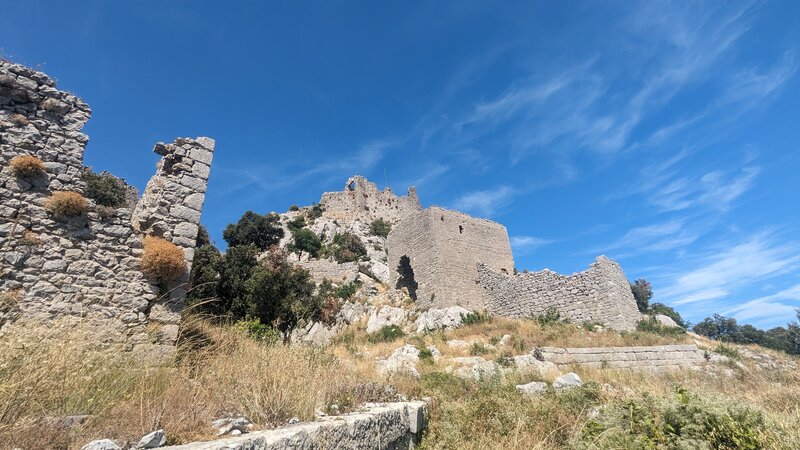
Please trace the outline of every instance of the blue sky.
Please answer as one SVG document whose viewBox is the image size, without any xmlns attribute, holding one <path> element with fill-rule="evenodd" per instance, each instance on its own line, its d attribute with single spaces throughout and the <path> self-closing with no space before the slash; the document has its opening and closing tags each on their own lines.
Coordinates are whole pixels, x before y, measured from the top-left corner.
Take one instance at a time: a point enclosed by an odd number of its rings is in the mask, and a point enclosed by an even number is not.
<svg viewBox="0 0 800 450">
<path fill-rule="evenodd" d="M 672 305 L 693 322 L 719 312 L 762 327 L 786 324 L 800 304 L 800 206 L 800 2 L 626 2 L 468 2 L 207 2 L 203 1 L 69 2 L 1 2 L 0 47 L 6 57 L 42 69 L 88 102 L 95 112 L 85 130 L 90 136 L 85 162 L 98 170 L 109 170 L 142 189 L 154 169 L 153 143 L 183 136 L 215 137 L 217 148 L 203 220 L 219 243 L 223 227 L 249 209 L 264 212 L 317 201 L 321 192 L 341 189 L 347 176 L 361 174 L 402 193 L 410 183 L 417 186 L 423 204 L 457 208 L 507 225 L 518 269 L 550 269 L 568 273 L 584 269 L 599 253 L 619 260 L 630 279 L 645 277 L 655 285 L 655 300 Z"/>
</svg>

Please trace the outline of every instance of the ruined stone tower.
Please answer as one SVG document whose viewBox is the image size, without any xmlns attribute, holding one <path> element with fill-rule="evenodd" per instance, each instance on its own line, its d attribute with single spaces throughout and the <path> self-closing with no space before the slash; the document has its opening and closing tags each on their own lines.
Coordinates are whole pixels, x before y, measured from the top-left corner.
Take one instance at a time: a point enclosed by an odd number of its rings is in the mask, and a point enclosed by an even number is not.
<svg viewBox="0 0 800 450">
<path fill-rule="evenodd" d="M 323 193 L 320 204 L 324 209 L 324 216 L 334 219 L 351 220 L 358 220 L 367 223 L 379 218 L 395 223 L 410 213 L 422 210 L 414 187 L 410 187 L 406 196 L 396 196 L 389 187 L 380 192 L 375 184 L 360 176 L 355 176 L 348 179 L 343 191 Z"/>
<path fill-rule="evenodd" d="M 418 308 L 441 308 L 457 305 L 474 310 L 485 309 L 484 291 L 478 283 L 477 263 L 482 263 L 501 273 L 513 273 L 514 265 L 508 235 L 504 226 L 495 222 L 471 217 L 463 213 L 436 207 L 432 207 L 409 215 L 394 227 L 387 240 L 389 266 L 392 286 L 407 289 L 416 302 Z"/>
</svg>

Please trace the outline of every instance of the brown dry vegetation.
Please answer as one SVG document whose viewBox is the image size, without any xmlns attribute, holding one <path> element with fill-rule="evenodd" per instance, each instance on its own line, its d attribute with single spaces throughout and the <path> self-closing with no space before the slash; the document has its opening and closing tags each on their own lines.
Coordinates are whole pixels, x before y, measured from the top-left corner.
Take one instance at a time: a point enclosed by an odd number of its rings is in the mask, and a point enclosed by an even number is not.
<svg viewBox="0 0 800 450">
<path fill-rule="evenodd" d="M 16 176 L 30 178 L 44 174 L 47 171 L 43 161 L 39 158 L 34 156 L 25 155 L 23 156 L 17 156 L 10 161 L 10 166 Z"/>
<path fill-rule="evenodd" d="M 609 445 L 602 439 L 610 430 L 594 440 L 577 439 L 596 424 L 587 416 L 594 408 L 634 408 L 650 402 L 674 402 L 681 388 L 698 398 L 693 405 L 723 418 L 744 405 L 764 419 L 763 426 L 746 428 L 746 436 L 758 445 L 748 448 L 800 448 L 800 375 L 790 371 L 763 371 L 744 359 L 745 369 L 735 369 L 733 377 L 690 371 L 657 375 L 649 373 L 573 368 L 586 382 L 585 387 L 568 393 L 532 399 L 520 395 L 513 385 L 536 380 L 539 376 L 512 374 L 507 377 L 477 381 L 463 381 L 448 373 L 446 358 L 470 354 L 470 348 L 455 350 L 445 345 L 448 339 L 478 340 L 490 346 L 505 334 L 514 336 L 508 345 L 491 348 L 483 357 L 490 360 L 502 355 L 526 353 L 534 346 L 566 345 L 573 346 L 644 345 L 694 341 L 697 337 L 671 338 L 645 333 L 598 332 L 570 324 L 541 325 L 533 320 L 495 320 L 455 330 L 402 338 L 392 342 L 371 343 L 361 325 L 340 336 L 333 345 L 324 349 L 265 344 L 249 338 L 234 327 L 214 325 L 193 319 L 184 327 L 177 357 L 171 365 L 146 368 L 137 356 L 93 346 L 81 327 L 40 329 L 28 328 L 0 340 L 0 449 L 12 445 L 27 449 L 46 448 L 78 448 L 90 440 L 105 437 L 133 441 L 155 428 L 166 428 L 169 442 L 175 443 L 214 438 L 208 423 L 222 416 L 244 415 L 264 428 L 281 425 L 294 415 L 304 420 L 313 420 L 315 409 L 337 404 L 348 407 L 349 389 L 365 382 L 389 382 L 408 397 L 432 397 L 431 423 L 422 448 L 449 449 L 674 448 L 645 441 L 633 446 Z M 444 353 L 439 363 L 423 359 L 419 364 L 420 379 L 397 375 L 385 381 L 376 373 L 374 361 L 406 343 L 418 346 L 434 345 Z M 42 425 L 41 417 L 90 414 L 87 424 L 66 431 Z M 770 352 L 777 359 L 790 357 Z M 699 342 L 713 349 L 715 343 Z"/>
<path fill-rule="evenodd" d="M 143 241 L 142 266 L 142 270 L 147 276 L 160 281 L 172 281 L 180 278 L 186 268 L 185 258 L 182 250 L 173 243 L 161 238 L 149 236 L 145 236 Z"/>
<path fill-rule="evenodd" d="M 80 193 L 72 191 L 55 191 L 45 202 L 45 209 L 56 217 L 74 217 L 79 216 L 85 212 L 88 208 L 88 204 L 86 200 Z"/>
</svg>

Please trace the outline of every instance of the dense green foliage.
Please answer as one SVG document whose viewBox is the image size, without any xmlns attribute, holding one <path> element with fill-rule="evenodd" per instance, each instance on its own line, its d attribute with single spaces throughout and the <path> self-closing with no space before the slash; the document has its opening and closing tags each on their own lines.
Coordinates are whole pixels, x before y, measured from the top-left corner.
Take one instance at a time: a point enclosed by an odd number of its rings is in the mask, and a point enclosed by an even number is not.
<svg viewBox="0 0 800 450">
<path fill-rule="evenodd" d="M 652 297 L 653 294 L 652 287 L 648 281 L 642 278 L 641 278 L 634 281 L 631 285 L 631 290 L 636 301 L 639 311 L 647 314 L 649 301 Z"/>
<path fill-rule="evenodd" d="M 246 211 L 236 224 L 231 224 L 227 226 L 223 233 L 223 239 L 227 242 L 230 247 L 248 245 L 253 245 L 259 250 L 265 250 L 272 245 L 277 244 L 284 235 L 284 231 L 279 225 L 279 215 L 272 213 L 265 215 L 260 215 L 251 211 Z"/>
<path fill-rule="evenodd" d="M 322 216 L 323 211 L 324 213 L 324 208 L 320 205 L 315 203 L 310 209 L 308 214 L 308 218 L 313 221 L 314 220 Z"/>
<path fill-rule="evenodd" d="M 215 314 L 221 314 L 223 311 L 214 311 L 217 294 L 217 285 L 219 278 L 218 268 L 224 258 L 217 249 L 211 245 L 207 244 L 200 246 L 196 249 L 190 275 L 192 282 L 192 287 L 187 294 L 187 298 L 191 307 L 196 308 L 205 312 Z"/>
<path fill-rule="evenodd" d="M 329 251 L 338 263 L 354 262 L 366 256 L 367 252 L 366 248 L 358 236 L 348 232 L 337 233 L 329 247 Z"/>
<path fill-rule="evenodd" d="M 306 228 L 301 228 L 292 230 L 293 241 L 290 247 L 291 250 L 299 253 L 305 252 L 309 254 L 313 257 L 317 257 L 322 247 L 322 243 L 319 237 L 310 230 Z"/>
<path fill-rule="evenodd" d="M 544 313 L 536 316 L 534 318 L 540 325 L 544 326 L 558 324 L 566 321 L 561 318 L 559 311 L 552 307 L 547 309 Z"/>
<path fill-rule="evenodd" d="M 210 236 L 206 227 L 201 224 L 199 227 L 197 236 L 196 241 L 196 246 L 197 248 L 201 247 L 205 245 L 210 245 L 212 244 Z"/>
<path fill-rule="evenodd" d="M 401 338 L 406 335 L 401 328 L 396 325 L 386 325 L 377 331 L 369 335 L 369 341 L 373 343 L 382 342 L 391 342 Z"/>
<path fill-rule="evenodd" d="M 463 313 L 460 315 L 462 320 L 462 325 L 470 325 L 482 323 L 491 321 L 491 317 L 487 314 L 478 311 L 474 311 L 465 314 Z"/>
<path fill-rule="evenodd" d="M 705 319 L 691 328 L 695 333 L 725 342 L 740 344 L 755 344 L 796 355 L 800 355 L 800 326 L 795 322 L 791 322 L 785 327 L 778 327 L 767 330 L 761 330 L 749 324 L 739 325 L 735 318 L 716 315 Z M 797 314 L 800 320 L 800 310 Z"/>
<path fill-rule="evenodd" d="M 689 449 L 759 449 L 767 447 L 770 443 L 763 433 L 767 423 L 761 411 L 731 403 L 704 399 L 678 388 L 675 400 L 665 401 L 646 396 L 641 399 L 632 399 L 605 407 L 598 418 L 589 420 L 582 429 L 580 438 L 574 447 L 582 449 Z"/>
<path fill-rule="evenodd" d="M 97 174 L 88 169 L 83 171 L 81 178 L 86 184 L 86 189 L 85 193 L 87 197 L 92 199 L 99 205 L 116 208 L 126 206 L 127 202 L 127 189 L 125 183 L 120 179 L 106 172 Z"/>
<path fill-rule="evenodd" d="M 298 229 L 304 228 L 307 225 L 304 217 L 303 216 L 299 216 L 294 219 L 288 222 L 287 225 L 290 231 L 294 231 Z"/>
<path fill-rule="evenodd" d="M 371 235 L 383 237 L 386 238 L 391 230 L 391 223 L 380 218 L 371 222 L 369 229 Z"/>
<path fill-rule="evenodd" d="M 660 322 L 653 317 L 651 317 L 638 321 L 637 323 L 636 331 L 647 332 L 667 336 L 677 336 L 685 334 L 686 330 L 681 327 L 671 327 L 662 325 Z"/>
</svg>

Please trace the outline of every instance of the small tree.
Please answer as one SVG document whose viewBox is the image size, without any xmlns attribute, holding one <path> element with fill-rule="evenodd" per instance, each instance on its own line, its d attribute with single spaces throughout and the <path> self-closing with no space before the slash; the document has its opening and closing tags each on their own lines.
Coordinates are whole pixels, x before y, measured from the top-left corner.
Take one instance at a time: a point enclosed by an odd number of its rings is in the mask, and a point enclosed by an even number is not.
<svg viewBox="0 0 800 450">
<path fill-rule="evenodd" d="M 391 223 L 380 218 L 371 222 L 369 230 L 371 235 L 377 236 L 385 238 L 387 237 L 391 230 Z"/>
<path fill-rule="evenodd" d="M 107 172 L 97 174 L 86 168 L 80 177 L 87 183 L 86 196 L 92 199 L 99 205 L 116 208 L 122 207 L 127 204 L 127 188 L 125 182 Z"/>
<path fill-rule="evenodd" d="M 730 342 L 737 342 L 738 336 L 738 331 L 739 327 L 735 318 L 730 318 L 715 314 L 713 317 L 705 319 L 693 327 L 693 332 L 713 339 Z"/>
<path fill-rule="evenodd" d="M 250 316 L 258 319 L 264 324 L 271 324 L 284 333 L 295 327 L 300 320 L 315 320 L 319 318 L 321 309 L 320 297 L 314 295 L 316 287 L 310 275 L 307 271 L 295 267 L 286 260 L 282 252 L 276 251 L 270 253 L 260 266 L 254 269 L 252 275 L 245 284 L 248 309 Z"/>
<path fill-rule="evenodd" d="M 219 307 L 224 314 L 235 320 L 245 319 L 248 311 L 245 284 L 258 264 L 257 260 L 258 250 L 254 245 L 229 247 L 225 253 L 219 265 L 219 279 L 217 290 L 220 301 Z"/>
<path fill-rule="evenodd" d="M 207 245 L 213 245 L 210 236 L 206 227 L 202 223 L 199 227 L 197 236 L 196 241 L 196 247 L 201 247 Z"/>
<path fill-rule="evenodd" d="M 265 215 L 260 215 L 250 211 L 246 211 L 236 224 L 231 224 L 226 227 L 223 234 L 223 239 L 227 242 L 229 246 L 254 245 L 258 250 L 265 250 L 272 245 L 277 244 L 284 235 L 284 231 L 279 225 L 279 215 L 272 213 Z"/>
<path fill-rule="evenodd" d="M 651 285 L 647 280 L 640 278 L 631 284 L 631 290 L 633 294 L 640 312 L 645 313 L 648 311 L 648 307 L 649 301 L 653 294 Z"/>
<path fill-rule="evenodd" d="M 337 262 L 342 263 L 358 261 L 362 257 L 367 255 L 367 251 L 366 248 L 358 236 L 348 232 L 343 233 L 339 233 L 334 236 L 332 253 Z"/>
<path fill-rule="evenodd" d="M 196 249 L 190 274 L 191 288 L 187 294 L 187 298 L 195 311 L 220 316 L 226 314 L 223 303 L 218 297 L 218 286 L 220 277 L 219 270 L 224 257 L 219 252 L 213 245 L 205 244 Z"/>
<path fill-rule="evenodd" d="M 315 235 L 311 230 L 304 228 L 292 230 L 293 239 L 294 240 L 291 246 L 291 250 L 296 251 L 300 254 L 305 251 L 313 257 L 317 257 L 322 247 L 322 243 L 318 236 Z"/>
</svg>

